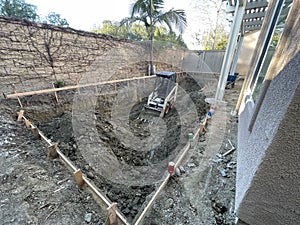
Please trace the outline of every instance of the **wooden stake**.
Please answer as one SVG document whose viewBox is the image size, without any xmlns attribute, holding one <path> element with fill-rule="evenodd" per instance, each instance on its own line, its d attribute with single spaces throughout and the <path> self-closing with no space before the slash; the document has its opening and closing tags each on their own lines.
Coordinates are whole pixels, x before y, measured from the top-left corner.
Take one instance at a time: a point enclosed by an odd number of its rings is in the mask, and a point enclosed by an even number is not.
<svg viewBox="0 0 300 225">
<path fill-rule="evenodd" d="M 78 185 L 86 185 L 84 186 L 90 188 L 91 191 L 108 206 L 111 206 L 111 204 L 107 197 L 101 193 L 95 185 L 96 184 L 91 183 L 84 175 L 83 177 L 81 170 L 77 169 L 75 165 L 61 152 L 59 148 L 57 148 L 53 147 L 56 149 L 56 152 L 59 157 L 71 171 L 75 171 L 74 174 L 74 178 Z M 50 147 L 53 145 L 51 141 L 44 136 L 42 132 L 41 134 L 38 129 L 32 124 L 24 117 L 23 117 L 25 121 L 28 121 L 28 122 L 33 129 L 32 130 L 36 132 L 37 130 L 37 135 L 47 143 Z M 116 209 L 116 216 L 117 216 L 119 220 L 121 220 L 124 225 L 130 225 L 127 221 L 125 217 Z"/>
<path fill-rule="evenodd" d="M 17 97 L 18 101 L 19 104 L 22 109 L 23 107 L 23 106 L 19 97 Z"/>
<path fill-rule="evenodd" d="M 48 153 L 48 157 L 51 158 L 58 158 L 57 147 L 58 147 L 58 143 L 56 143 L 52 144 L 52 145 L 48 147 L 49 152 Z"/>
<path fill-rule="evenodd" d="M 203 123 L 201 123 L 199 127 L 199 134 L 200 136 L 204 133 L 205 129 L 205 124 Z"/>
<path fill-rule="evenodd" d="M 17 121 L 20 122 L 21 122 L 23 118 L 24 110 L 20 110 L 20 112 L 17 112 L 18 116 Z"/>
<path fill-rule="evenodd" d="M 58 96 L 56 91 L 54 91 L 55 99 L 56 97 L 56 101 L 58 104 Z M 55 89 L 55 87 L 54 83 L 52 83 L 53 89 Z"/>
<path fill-rule="evenodd" d="M 95 186 L 95 185 L 90 182 L 86 177 L 83 177 L 83 179 L 87 187 L 89 187 L 94 194 L 99 198 L 108 206 L 112 205 L 111 204 L 105 195 L 101 194 L 99 190 Z M 117 217 L 121 220 L 124 225 L 130 225 L 127 221 L 125 217 L 119 212 L 120 211 L 116 209 L 116 213 Z"/>
<path fill-rule="evenodd" d="M 160 193 L 164 188 L 167 184 L 169 179 L 170 179 L 171 175 L 169 172 L 160 186 L 151 199 L 140 215 L 136 222 L 135 221 L 134 225 L 138 225 L 141 224 L 148 211 L 152 206 L 153 205 L 155 200 L 156 200 Z"/>
<path fill-rule="evenodd" d="M 17 89 L 15 85 L 16 84 L 12 84 L 13 92 L 15 94 L 17 94 Z M 19 97 L 17 97 L 18 101 L 19 104 L 22 109 L 23 107 L 23 106 L 21 102 Z"/>
<path fill-rule="evenodd" d="M 74 174 L 74 178 L 76 182 L 79 186 L 81 186 L 85 183 L 83 179 L 82 173 L 83 172 L 79 169 L 75 171 Z"/>
<path fill-rule="evenodd" d="M 32 130 L 33 134 L 35 138 L 36 139 L 40 139 L 41 138 L 40 135 L 39 131 L 37 127 L 33 127 Z"/>
<path fill-rule="evenodd" d="M 25 119 L 25 124 L 26 128 L 30 128 L 31 124 L 29 120 L 27 119 Z"/>
<path fill-rule="evenodd" d="M 107 218 L 105 222 L 105 225 L 118 225 L 118 222 L 116 213 L 117 207 L 117 203 L 113 203 L 107 208 L 108 212 Z"/>
</svg>

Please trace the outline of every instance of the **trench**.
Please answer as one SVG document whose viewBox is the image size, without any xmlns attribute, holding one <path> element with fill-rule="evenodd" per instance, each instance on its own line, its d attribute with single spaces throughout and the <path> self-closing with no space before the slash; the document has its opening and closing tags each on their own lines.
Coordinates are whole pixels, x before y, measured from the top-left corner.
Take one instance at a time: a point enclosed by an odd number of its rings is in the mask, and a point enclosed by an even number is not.
<svg viewBox="0 0 300 225">
<path fill-rule="evenodd" d="M 33 123 L 37 124 L 39 129 L 51 140 L 59 143 L 59 147 L 64 154 L 91 179 L 100 190 L 103 193 L 113 202 L 117 202 L 120 210 L 127 218 L 130 223 L 134 221 L 141 210 L 147 203 L 151 195 L 159 185 L 160 179 L 155 182 L 140 182 L 139 185 L 131 184 L 125 184 L 112 181 L 111 177 L 105 176 L 95 168 L 95 164 L 87 160 L 82 150 L 78 145 L 78 141 L 73 129 L 72 122 L 72 105 L 76 91 L 66 91 L 59 93 L 60 102 L 55 103 L 54 96 L 49 94 L 40 96 L 30 96 L 22 99 L 27 114 Z M 96 127 L 96 132 L 100 139 L 101 145 L 111 151 L 114 157 L 132 167 L 156 166 L 159 162 L 174 158 L 178 152 L 176 148 L 180 149 L 186 143 L 180 143 L 180 136 L 190 131 L 189 129 L 182 125 L 180 113 L 174 108 L 170 112 L 163 120 L 167 128 L 166 134 L 162 136 L 158 133 L 158 137 L 162 139 L 159 145 L 147 151 L 138 151 L 130 146 L 124 144 L 115 131 L 111 118 L 113 104 L 116 94 L 106 94 L 97 98 L 94 114 Z M 195 121 L 199 122 L 206 113 L 208 109 L 208 105 L 204 102 L 205 97 L 201 91 L 201 85 L 197 84 L 189 75 L 179 82 L 179 86 L 188 96 L 191 100 L 199 116 Z M 139 114 L 140 116 L 147 99 L 143 98 L 131 107 L 129 116 L 128 131 L 132 133 L 135 137 L 142 140 L 150 135 L 151 124 L 136 120 Z M 159 168 L 160 176 L 165 172 L 163 168 Z"/>
</svg>

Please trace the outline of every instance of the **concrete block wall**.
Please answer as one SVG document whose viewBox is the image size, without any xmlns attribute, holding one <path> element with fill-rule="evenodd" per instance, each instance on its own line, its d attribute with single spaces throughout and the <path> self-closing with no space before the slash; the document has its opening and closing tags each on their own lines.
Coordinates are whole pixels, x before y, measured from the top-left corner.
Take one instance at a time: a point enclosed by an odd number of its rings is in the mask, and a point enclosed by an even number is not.
<svg viewBox="0 0 300 225">
<path fill-rule="evenodd" d="M 147 69 L 149 62 L 149 43 L 138 43 L 123 39 L 114 38 L 110 36 L 81 31 L 70 28 L 59 27 L 46 24 L 42 24 L 16 19 L 0 17 L 0 91 L 10 93 L 12 89 L 10 84 L 16 84 L 19 92 L 26 91 L 37 90 L 47 88 L 52 88 L 52 83 L 58 80 L 65 81 L 67 85 L 74 85 L 78 79 L 80 83 L 87 82 L 96 82 L 111 79 L 119 79 L 146 75 Z M 183 51 L 179 55 L 176 49 L 155 52 L 156 68 L 159 70 L 180 70 Z"/>
<path fill-rule="evenodd" d="M 55 79 L 62 80 L 69 82 L 73 82 L 81 76 L 91 64 L 97 56 L 103 54 L 119 44 L 127 41 L 122 40 L 118 40 L 106 35 L 98 35 L 91 33 L 76 30 L 69 28 L 62 28 L 45 24 L 32 23 L 25 21 L 8 19 L 0 16 L 0 75 L 2 90 L 12 83 L 20 83 L 22 84 L 31 83 L 30 80 L 36 80 L 35 85 L 53 82 Z"/>
<path fill-rule="evenodd" d="M 139 43 L 121 39 L 117 39 L 110 36 L 81 31 L 70 28 L 66 28 L 14 19 L 10 18 L 0 17 L 0 88 L 1 92 L 12 93 L 11 83 L 16 85 L 19 92 L 36 90 L 48 88 L 52 88 L 52 83 L 58 80 L 65 81 L 67 85 L 74 85 L 78 79 L 80 83 L 87 82 L 95 82 L 110 79 L 119 79 L 137 76 L 142 76 L 146 75 L 149 62 L 149 51 L 150 47 L 149 42 Z M 176 48 L 163 48 L 159 42 L 154 51 L 154 62 L 157 71 L 170 70 L 177 72 L 183 70 L 183 64 L 191 55 L 195 58 L 197 62 L 202 59 L 186 49 Z M 184 69 L 195 71 L 199 69 L 196 64 Z M 205 72 L 211 70 L 209 67 Z"/>
</svg>

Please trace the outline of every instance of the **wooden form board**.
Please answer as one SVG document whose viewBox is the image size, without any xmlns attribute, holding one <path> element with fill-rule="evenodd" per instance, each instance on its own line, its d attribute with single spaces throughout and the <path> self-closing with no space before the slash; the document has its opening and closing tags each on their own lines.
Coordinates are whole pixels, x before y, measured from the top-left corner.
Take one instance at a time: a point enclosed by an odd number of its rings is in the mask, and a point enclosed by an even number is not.
<svg viewBox="0 0 300 225">
<path fill-rule="evenodd" d="M 33 132 L 35 132 L 35 135 L 45 141 L 48 145 L 49 155 L 53 155 L 59 157 L 68 167 L 73 172 L 74 178 L 76 182 L 79 186 L 83 186 L 85 184 L 93 193 L 96 196 L 100 199 L 109 207 L 113 204 L 98 190 L 98 189 L 92 182 L 88 180 L 86 176 L 82 173 L 82 171 L 75 166 L 59 149 L 57 143 L 53 143 L 35 126 L 23 115 L 25 110 L 21 110 L 24 112 L 19 112 L 18 115 L 22 115 L 22 119 L 24 120 L 26 127 L 31 127 Z M 126 219 L 119 210 L 116 210 L 116 214 L 118 218 L 122 223 L 126 225 L 130 225 L 127 221 Z"/>
<path fill-rule="evenodd" d="M 95 83 L 81 84 L 77 83 L 79 82 L 77 79 L 76 83 L 78 84 L 72 86 L 68 86 L 59 88 L 55 88 L 53 83 L 52 85 L 53 87 L 52 89 L 48 89 L 33 91 L 17 93 L 15 88 L 13 89 L 15 93 L 11 94 L 6 94 L 4 93 L 5 98 L 17 98 L 21 107 L 22 109 L 23 107 L 20 101 L 19 97 L 41 94 L 50 93 L 54 93 L 57 102 L 58 100 L 57 92 L 61 91 L 77 89 L 79 94 L 80 92 L 80 88 L 91 87 L 95 87 L 96 92 L 97 90 L 97 86 L 107 84 L 114 84 L 116 90 L 116 83 L 125 82 L 136 80 L 143 80 L 156 77 L 154 76 L 156 75 L 152 75 L 150 76 L 135 77 L 116 80 L 108 81 L 97 82 Z M 178 76 L 179 75 L 186 75 L 190 73 L 193 74 L 201 74 L 201 72 L 196 71 L 186 72 L 180 71 L 182 72 L 176 72 Z M 218 73 L 210 72 L 205 72 L 205 74 L 216 74 Z"/>
<path fill-rule="evenodd" d="M 156 76 L 154 75 L 150 76 L 138 77 L 123 79 L 117 80 L 107 81 L 92 83 L 77 85 L 69 86 L 58 88 L 46 89 L 42 90 L 32 91 L 20 93 L 8 94 L 4 96 L 7 98 L 15 98 L 32 95 L 49 93 L 53 93 L 60 91 L 77 89 L 86 87 L 90 87 L 102 85 L 107 84 L 112 84 L 121 82 L 125 82 L 135 80 L 146 79 L 153 78 Z"/>
<path fill-rule="evenodd" d="M 81 170 L 76 168 L 70 160 L 58 149 L 57 145 L 51 143 L 51 141 L 46 138 L 33 124 L 31 124 L 29 120 L 25 118 L 23 114 L 25 110 L 21 110 L 24 111 L 19 113 L 25 121 L 26 127 L 30 126 L 38 131 L 39 136 L 42 138 L 50 145 L 49 148 L 53 149 L 56 153 L 62 160 L 64 162 L 72 169 L 75 180 L 79 186 L 86 184 L 94 194 L 104 202 L 107 206 L 111 206 L 112 204 L 105 196 L 101 194 L 97 188 L 84 176 Z M 147 213 L 151 208 L 157 198 L 162 191 L 166 186 L 172 174 L 168 173 L 164 180 L 145 208 L 137 220 L 134 225 L 138 225 L 141 224 Z M 192 138 L 187 144 L 180 155 L 175 164 L 174 169 L 178 168 L 187 154 L 189 150 L 192 146 L 192 142 L 196 139 L 198 135 L 202 135 L 204 131 L 205 127 L 207 123 L 207 117 L 199 126 Z M 117 209 L 116 214 L 121 221 L 126 225 L 130 225 L 125 218 Z"/>
<path fill-rule="evenodd" d="M 138 225 L 142 224 L 143 220 L 145 217 L 147 213 L 151 208 L 157 198 L 162 191 L 166 186 L 172 174 L 168 173 L 164 180 L 145 208 L 138 219 L 137 220 L 134 225 Z M 174 169 L 178 168 L 187 154 L 190 148 L 192 148 L 192 142 L 193 141 L 198 137 L 196 136 L 201 135 L 201 131 L 206 124 L 206 119 L 202 124 L 203 126 L 200 125 L 193 136 L 192 140 L 189 142 L 187 144 L 184 149 L 183 149 L 181 154 L 177 160 L 175 164 Z"/>
</svg>

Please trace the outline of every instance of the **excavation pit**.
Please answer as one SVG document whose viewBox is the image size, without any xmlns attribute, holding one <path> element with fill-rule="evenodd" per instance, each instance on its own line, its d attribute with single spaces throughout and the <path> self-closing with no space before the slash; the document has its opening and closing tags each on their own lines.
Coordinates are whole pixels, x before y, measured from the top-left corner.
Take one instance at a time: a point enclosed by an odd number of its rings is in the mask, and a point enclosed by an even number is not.
<svg viewBox="0 0 300 225">
<path fill-rule="evenodd" d="M 120 210 L 127 217 L 129 222 L 133 221 L 140 211 L 147 203 L 147 199 L 160 183 L 166 170 L 168 161 L 175 159 L 188 140 L 186 134 L 191 131 L 191 128 L 182 127 L 179 115 L 175 107 L 163 120 L 166 124 L 167 132 L 159 133 L 155 134 L 161 143 L 148 151 L 140 151 L 129 146 L 123 143 L 115 133 L 114 127 L 118 127 L 111 122 L 112 114 L 112 110 L 124 110 L 124 104 L 114 105 L 118 94 L 116 93 L 101 94 L 97 96 L 93 114 L 97 134 L 101 143 L 101 147 L 107 148 L 114 156 L 119 161 L 131 167 L 144 167 L 140 170 L 145 173 L 138 176 L 148 177 L 148 169 L 156 169 L 157 174 L 153 175 L 149 181 L 145 182 L 136 182 L 132 185 L 129 178 L 121 176 L 126 182 L 115 182 L 108 176 L 104 177 L 95 165 L 95 161 L 101 163 L 102 158 L 95 160 L 94 164 L 91 164 L 84 155 L 84 149 L 94 147 L 86 143 L 82 144 L 87 148 L 79 149 L 78 142 L 84 142 L 85 137 L 94 143 L 94 136 L 87 127 L 81 127 L 87 132 L 87 136 L 80 136 L 79 138 L 74 135 L 74 118 L 72 118 L 72 113 L 74 116 L 74 100 L 78 94 L 80 98 L 86 94 L 82 88 L 80 95 L 77 91 L 67 91 L 59 92 L 59 102 L 55 102 L 55 96 L 50 94 L 37 95 L 29 96 L 22 98 L 26 117 L 32 122 L 51 140 L 58 143 L 60 149 L 87 177 L 92 180 L 99 189 L 103 193 L 113 202 L 117 202 Z M 137 118 L 140 117 L 147 99 L 144 97 L 138 100 L 133 106 L 125 110 L 129 111 L 129 121 L 125 128 L 129 130 L 122 131 L 121 135 L 126 135 L 126 131 L 132 133 L 137 139 L 141 141 L 151 133 L 151 128 L 150 121 L 141 121 Z M 205 96 L 200 92 L 201 88 L 191 77 L 185 77 L 179 84 L 183 91 L 193 98 L 192 100 L 201 116 L 205 115 L 208 106 L 204 101 Z M 86 108 L 86 100 L 91 98 L 88 94 L 84 101 L 76 101 L 77 106 L 83 104 L 83 108 L 80 108 L 80 119 L 84 121 L 80 125 L 91 125 L 87 121 L 90 117 L 85 118 Z M 186 137 L 183 143 L 179 143 L 181 135 Z M 157 120 L 159 118 L 150 116 L 147 119 Z M 113 166 L 107 170 L 114 170 Z"/>
<path fill-rule="evenodd" d="M 130 223 L 134 222 L 147 204 L 157 188 L 161 183 L 167 171 L 167 166 L 170 159 L 174 160 L 188 141 L 188 135 L 191 131 L 194 132 L 193 128 L 183 126 L 181 114 L 174 108 L 164 119 L 169 135 L 162 136 L 164 139 L 158 147 L 153 151 L 141 151 L 131 148 L 120 139 L 120 135 L 115 134 L 116 121 L 112 121 L 112 112 L 117 106 L 113 103 L 117 97 L 117 93 L 100 94 L 97 98 L 96 105 L 93 109 L 92 117 L 95 124 L 95 131 L 102 146 L 110 149 L 117 159 L 130 167 L 148 167 L 157 169 L 158 173 L 146 182 L 143 180 L 138 184 L 135 179 L 131 182 L 132 177 L 123 177 L 124 183 L 118 176 L 115 180 L 108 176 L 104 176 L 98 169 L 95 163 L 91 163 L 84 154 L 87 154 L 78 145 L 78 136 L 74 135 L 73 117 L 74 101 L 74 96 L 79 92 L 73 91 L 58 92 L 59 102 L 57 103 L 53 94 L 36 95 L 21 98 L 24 105 L 26 117 L 33 123 L 50 139 L 54 142 L 58 142 L 60 149 L 99 189 L 103 193 L 113 202 L 117 202 L 120 210 L 126 217 Z M 129 108 L 124 110 L 124 105 L 120 105 L 124 111 L 129 111 L 127 129 L 121 131 L 121 136 L 126 132 L 130 132 L 139 140 L 149 137 L 151 131 L 150 122 L 137 120 L 142 111 L 146 98 L 141 98 Z M 208 105 L 204 102 L 205 96 L 201 91 L 202 87 L 200 86 L 189 77 L 181 80 L 179 84 L 191 99 L 199 116 L 195 120 L 197 125 L 205 115 L 208 110 Z M 161 205 L 169 204 L 169 207 L 175 207 L 177 198 L 183 197 L 179 193 L 184 192 L 185 187 L 174 177 L 169 180 L 171 190 L 176 186 L 173 197 L 169 189 L 165 193 L 169 198 L 164 204 L 158 198 L 158 203 L 154 205 L 154 209 L 145 217 L 148 225 L 150 217 L 155 221 L 159 221 L 159 218 L 153 219 L 152 213 L 162 216 L 157 211 L 157 205 Z M 192 151 L 186 159 L 189 163 L 184 165 L 187 171 L 200 165 L 195 160 L 194 151 L 203 152 L 204 148 L 198 145 L 197 149 Z M 17 101 L 11 100 L 6 100 L 14 105 L 12 111 L 18 112 Z M 94 133 L 87 136 L 90 141 L 94 142 Z M 188 201 L 184 201 L 178 200 L 179 204 L 188 205 Z M 94 147 L 88 145 L 90 142 L 84 142 L 86 148 Z M 180 142 L 180 136 L 185 136 L 184 142 Z M 147 172 L 137 177 L 147 177 Z M 86 122 L 90 117 L 89 115 L 82 121 Z M 81 90 L 81 96 L 84 96 L 84 90 Z M 180 221 L 180 217 L 176 217 L 176 222 Z M 100 164 L 102 159 L 95 160 Z M 156 165 L 163 161 L 162 165 Z M 181 220 L 187 220 L 186 216 Z M 79 140 L 84 140 L 84 136 Z M 114 170 L 112 166 L 109 170 Z M 105 214 L 100 217 L 105 217 Z"/>
</svg>

